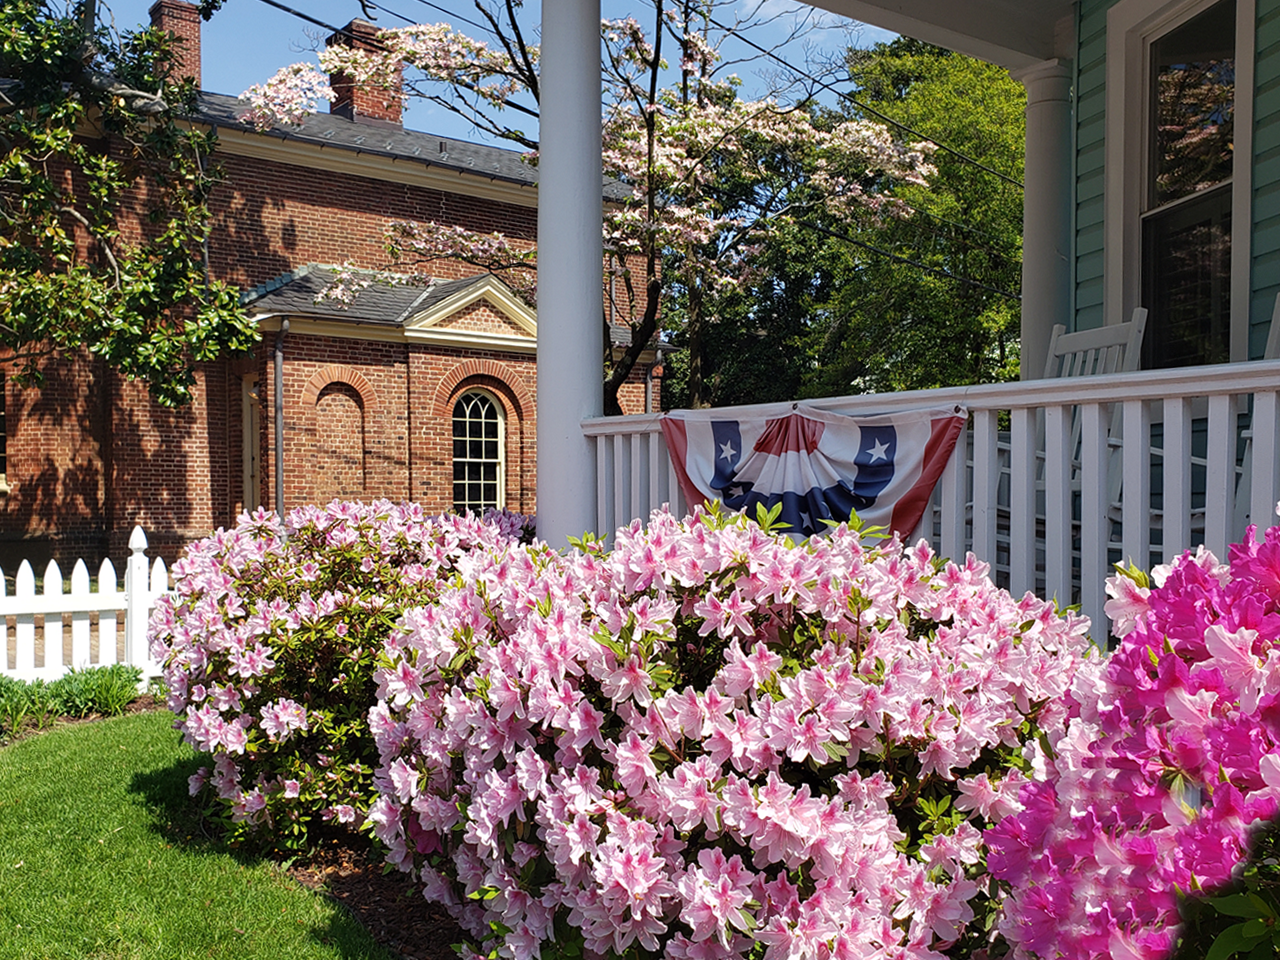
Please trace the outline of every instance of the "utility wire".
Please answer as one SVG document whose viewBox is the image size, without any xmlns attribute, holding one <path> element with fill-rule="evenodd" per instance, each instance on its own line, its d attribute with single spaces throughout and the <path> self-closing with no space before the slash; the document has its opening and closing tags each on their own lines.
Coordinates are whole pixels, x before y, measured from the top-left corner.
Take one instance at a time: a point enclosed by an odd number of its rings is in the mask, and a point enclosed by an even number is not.
<svg viewBox="0 0 1280 960">
<path fill-rule="evenodd" d="M 849 243 L 896 262 L 964 284 L 972 286 L 1014 301 L 1021 301 L 1021 296 L 976 280 L 890 252 L 821 225 L 805 221 L 797 221 L 798 225 L 841 241 Z"/>
<path fill-rule="evenodd" d="M 940 149 L 1021 189 L 1025 187 L 1021 181 L 1011 177 L 952 147 L 922 133 L 860 101 L 848 93 L 799 69 L 776 54 L 712 18 L 708 18 L 708 22 L 732 35 L 734 39 L 745 44 L 823 89 L 833 93 L 857 107 L 921 140 L 935 145 Z"/>
<path fill-rule="evenodd" d="M 448 16 L 452 19 L 460 21 L 481 30 L 492 33 L 492 27 L 467 18 L 457 13 L 428 0 L 416 0 L 425 6 L 435 10 Z M 384 10 L 387 8 L 380 7 L 374 3 L 369 4 Z M 401 19 L 408 19 L 401 16 Z M 391 13 L 388 9 L 386 12 Z"/>
</svg>

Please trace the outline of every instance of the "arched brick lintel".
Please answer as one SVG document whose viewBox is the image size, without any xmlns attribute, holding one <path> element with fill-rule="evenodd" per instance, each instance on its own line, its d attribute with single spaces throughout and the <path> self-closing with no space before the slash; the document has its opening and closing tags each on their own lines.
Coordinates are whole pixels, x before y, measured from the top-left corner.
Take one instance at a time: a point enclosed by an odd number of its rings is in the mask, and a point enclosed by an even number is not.
<svg viewBox="0 0 1280 960">
<path fill-rule="evenodd" d="M 470 359 L 456 365 L 442 377 L 437 386 L 434 399 L 434 416 L 438 419 L 451 419 L 453 414 L 452 402 L 460 385 L 468 381 L 475 381 L 475 386 L 501 386 L 508 395 L 509 400 L 515 405 L 514 413 L 518 419 L 524 420 L 533 408 L 533 400 L 519 377 L 512 370 L 501 363 L 490 359 Z"/>
<path fill-rule="evenodd" d="M 328 384 L 337 382 L 349 384 L 359 394 L 365 415 L 373 414 L 377 405 L 377 395 L 367 378 L 355 368 L 348 365 L 331 363 L 323 366 L 314 373 L 303 389 L 302 399 L 305 406 L 314 407 L 318 402 L 320 394 Z"/>
</svg>

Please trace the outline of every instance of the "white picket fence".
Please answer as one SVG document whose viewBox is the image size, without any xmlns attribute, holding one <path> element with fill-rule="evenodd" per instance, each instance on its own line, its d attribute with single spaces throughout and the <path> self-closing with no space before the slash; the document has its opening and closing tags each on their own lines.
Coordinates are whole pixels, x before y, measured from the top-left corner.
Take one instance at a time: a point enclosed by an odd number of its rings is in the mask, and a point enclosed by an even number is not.
<svg viewBox="0 0 1280 960">
<path fill-rule="evenodd" d="M 143 680 L 158 675 L 160 669 L 148 656 L 146 633 L 150 612 L 158 598 L 168 592 L 168 573 L 162 558 L 150 563 L 145 555 L 148 541 L 141 527 L 135 526 L 128 541 L 129 552 L 122 590 L 111 560 L 104 560 L 99 568 L 96 591 L 92 590 L 88 568 L 83 560 L 76 561 L 67 584 L 57 562 L 51 560 L 45 568 L 41 592 L 37 592 L 34 571 L 25 559 L 16 573 L 14 593 L 7 593 L 7 582 L 0 570 L 0 673 L 22 680 L 55 680 L 70 670 L 121 662 L 142 668 Z"/>
</svg>

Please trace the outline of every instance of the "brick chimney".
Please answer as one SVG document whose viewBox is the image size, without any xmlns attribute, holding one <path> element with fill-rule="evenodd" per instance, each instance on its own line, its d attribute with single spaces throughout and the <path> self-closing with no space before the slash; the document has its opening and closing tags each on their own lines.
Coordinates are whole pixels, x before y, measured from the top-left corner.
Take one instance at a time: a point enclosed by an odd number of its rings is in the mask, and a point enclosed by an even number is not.
<svg viewBox="0 0 1280 960">
<path fill-rule="evenodd" d="M 402 126 L 402 104 L 398 97 L 389 96 L 388 91 L 355 85 L 344 73 L 335 73 L 330 76 L 330 84 L 337 96 L 331 104 L 330 112 L 353 120 L 357 119 L 382 125 L 398 127 Z M 363 19 L 354 19 L 345 27 L 325 40 L 327 45 L 341 44 L 367 50 L 380 49 L 375 39 L 380 28 Z M 398 67 L 395 81 L 398 89 L 402 79 L 402 69 Z"/>
<path fill-rule="evenodd" d="M 177 38 L 180 42 L 175 45 L 175 76 L 180 79 L 193 78 L 198 88 L 201 83 L 201 25 L 198 5 L 180 0 L 156 0 L 149 10 L 152 26 Z"/>
</svg>

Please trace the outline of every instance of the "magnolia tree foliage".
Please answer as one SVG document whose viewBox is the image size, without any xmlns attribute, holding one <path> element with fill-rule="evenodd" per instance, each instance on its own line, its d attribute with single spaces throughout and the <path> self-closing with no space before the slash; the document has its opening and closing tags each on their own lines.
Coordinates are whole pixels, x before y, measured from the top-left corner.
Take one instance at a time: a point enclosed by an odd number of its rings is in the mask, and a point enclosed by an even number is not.
<svg viewBox="0 0 1280 960">
<path fill-rule="evenodd" d="M 606 374 L 606 406 L 618 413 L 616 391 L 658 331 L 662 299 L 674 284 L 700 293 L 682 313 L 687 325 L 706 321 L 716 291 L 751 280 L 755 257 L 767 233 L 817 203 L 831 210 L 889 216 L 904 212 L 890 197 L 893 184 L 923 182 L 930 171 L 924 146 L 895 141 L 884 126 L 860 119 L 817 125 L 806 106 L 740 98 L 737 78 L 719 75 L 719 46 L 727 35 L 713 26 L 714 2 L 683 2 L 670 7 L 653 0 L 649 24 L 630 18 L 602 23 L 605 76 L 602 156 L 606 175 L 622 188 L 607 202 L 603 230 L 607 270 L 625 292 L 614 305 L 631 325 L 632 345 Z M 537 117 L 538 49 L 514 2 L 498 13 L 476 4 L 498 40 L 491 45 L 440 23 L 381 31 L 378 50 L 334 44 L 319 52 L 319 70 L 301 63 L 285 68 L 267 83 L 247 90 L 251 117 L 258 125 L 295 121 L 333 95 L 326 74 L 340 73 L 389 97 L 423 96 L 471 120 L 479 129 L 527 148 L 536 163 L 537 139 L 507 121 L 514 114 Z M 442 224 L 398 222 L 387 226 L 388 249 L 397 268 L 428 268 L 433 261 L 452 257 L 518 277 L 521 269 L 535 265 L 535 253 L 513 247 L 500 236 L 475 234 Z M 799 202 L 795 187 L 803 180 L 815 186 L 822 199 Z M 399 80 L 402 67 L 410 68 L 402 88 Z M 713 186 L 734 183 L 734 190 L 713 190 Z M 528 280 L 514 283 L 529 293 Z"/>
<path fill-rule="evenodd" d="M 217 178 L 208 161 L 217 138 L 177 122 L 194 103 L 194 85 L 175 76 L 173 40 L 158 30 L 119 35 L 97 25 L 92 1 L 66 10 L 47 0 L 6 0 L 0 9 L 0 344 L 23 377 L 38 381 L 42 359 L 82 347 L 125 374 L 145 380 L 160 403 L 175 405 L 190 400 L 194 363 L 251 347 L 257 335 L 242 314 L 234 288 L 209 280 L 201 246 L 209 234 L 207 198 Z"/>
</svg>

